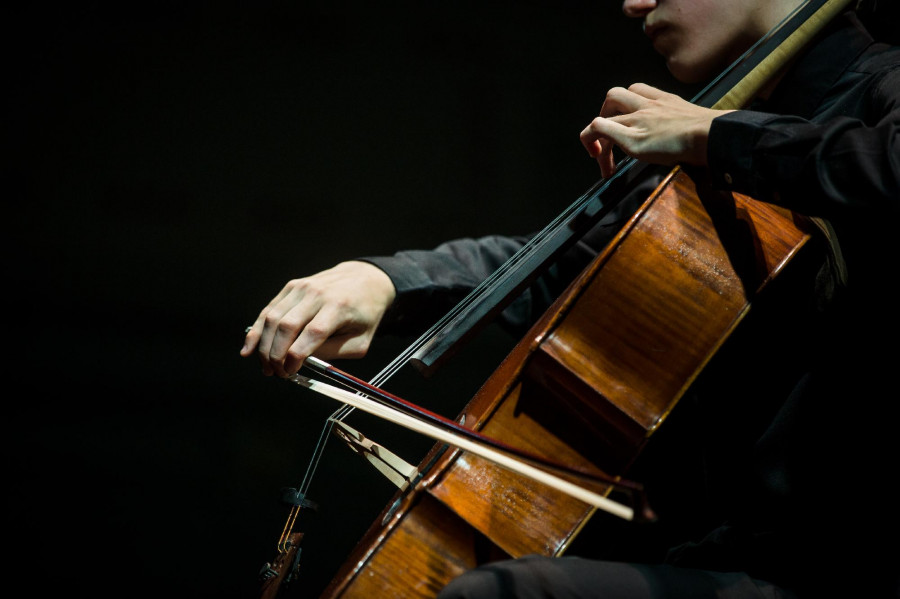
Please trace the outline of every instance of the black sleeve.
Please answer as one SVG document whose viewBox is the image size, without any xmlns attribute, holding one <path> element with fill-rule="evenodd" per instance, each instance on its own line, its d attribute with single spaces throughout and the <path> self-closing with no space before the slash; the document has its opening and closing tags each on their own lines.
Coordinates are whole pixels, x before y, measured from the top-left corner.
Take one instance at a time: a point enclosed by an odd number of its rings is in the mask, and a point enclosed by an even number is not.
<svg viewBox="0 0 900 599">
<path fill-rule="evenodd" d="M 836 115 L 821 123 L 796 117 L 750 111 L 737 111 L 714 119 L 710 132 L 708 158 L 712 177 L 717 186 L 782 206 L 802 214 L 838 220 L 876 214 L 886 217 L 900 213 L 900 67 L 895 66 L 869 88 L 860 114 Z"/>
<path fill-rule="evenodd" d="M 404 335 L 420 333 L 440 318 L 525 245 L 532 236 L 495 236 L 464 238 L 444 243 L 431 250 L 406 250 L 390 256 L 359 258 L 380 268 L 390 276 L 397 291 L 397 297 L 382 322 L 380 333 Z M 500 323 L 514 333 L 523 333 L 536 320 L 618 231 L 658 182 L 649 180 L 623 200 L 592 229 L 560 258 L 556 263 L 502 313 Z"/>
</svg>

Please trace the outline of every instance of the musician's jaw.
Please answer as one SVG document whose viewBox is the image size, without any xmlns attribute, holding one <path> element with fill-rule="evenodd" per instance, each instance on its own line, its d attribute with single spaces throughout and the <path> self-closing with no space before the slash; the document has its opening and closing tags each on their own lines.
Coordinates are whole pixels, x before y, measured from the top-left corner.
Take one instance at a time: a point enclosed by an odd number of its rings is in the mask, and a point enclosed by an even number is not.
<svg viewBox="0 0 900 599">
<path fill-rule="evenodd" d="M 677 80 L 687 83 L 707 81 L 720 72 L 785 16 L 789 6 L 800 1 L 766 0 L 756 3 L 739 0 L 668 0 L 664 2 L 634 3 L 629 0 L 622 5 L 627 15 L 644 20 L 643 27 L 655 50 L 663 56 L 670 71 Z"/>
</svg>

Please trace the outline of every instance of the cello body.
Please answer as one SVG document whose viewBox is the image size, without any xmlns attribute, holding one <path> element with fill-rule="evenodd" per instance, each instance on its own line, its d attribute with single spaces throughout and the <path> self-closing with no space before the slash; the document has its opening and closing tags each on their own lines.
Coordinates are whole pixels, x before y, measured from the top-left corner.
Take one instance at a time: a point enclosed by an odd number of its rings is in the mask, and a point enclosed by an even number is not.
<svg viewBox="0 0 900 599">
<path fill-rule="evenodd" d="M 612 241 L 521 340 L 463 410 L 459 422 L 510 445 L 563 463 L 616 478 L 625 477 L 645 446 L 750 311 L 751 305 L 813 240 L 811 223 L 791 213 L 737 194 L 717 194 L 698 184 L 680 167 L 670 173 Z M 594 514 L 595 508 L 476 456 L 438 444 L 422 459 L 418 483 L 398 492 L 365 534 L 324 592 L 323 598 L 368 598 L 382 596 L 423 599 L 434 597 L 451 579 L 469 569 L 491 561 L 533 554 L 562 556 Z M 599 487 L 595 491 L 610 495 L 614 489 Z"/>
</svg>

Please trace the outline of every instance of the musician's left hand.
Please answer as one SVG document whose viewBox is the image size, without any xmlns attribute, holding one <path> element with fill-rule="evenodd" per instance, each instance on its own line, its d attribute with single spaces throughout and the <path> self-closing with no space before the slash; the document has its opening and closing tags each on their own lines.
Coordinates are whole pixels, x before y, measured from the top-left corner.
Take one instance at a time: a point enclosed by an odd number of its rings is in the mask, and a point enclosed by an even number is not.
<svg viewBox="0 0 900 599">
<path fill-rule="evenodd" d="M 618 87 L 609 90 L 599 115 L 580 134 L 581 141 L 590 155 L 596 159 L 604 177 L 610 177 L 615 171 L 613 147 L 618 146 L 629 156 L 647 162 L 666 165 L 684 164 L 707 165 L 707 139 L 713 119 L 730 111 L 708 109 L 691 103 L 678 96 L 641 83 L 635 83 L 627 89 Z"/>
</svg>

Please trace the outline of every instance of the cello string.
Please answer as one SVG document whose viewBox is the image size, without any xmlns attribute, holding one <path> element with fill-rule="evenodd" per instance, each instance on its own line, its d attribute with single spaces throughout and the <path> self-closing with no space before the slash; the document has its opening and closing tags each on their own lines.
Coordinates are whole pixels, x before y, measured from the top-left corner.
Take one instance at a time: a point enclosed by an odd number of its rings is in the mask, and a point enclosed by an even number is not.
<svg viewBox="0 0 900 599">
<path fill-rule="evenodd" d="M 342 420 L 345 415 L 346 409 L 342 407 L 334 412 L 326 421 L 321 431 L 311 459 L 303 478 L 298 488 L 299 492 L 305 496 L 312 479 L 324 453 L 325 446 L 332 430 L 335 419 Z"/>
</svg>

